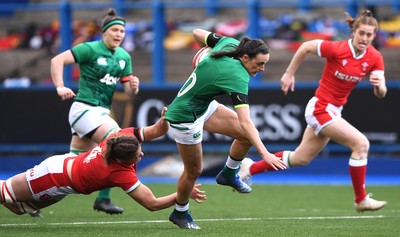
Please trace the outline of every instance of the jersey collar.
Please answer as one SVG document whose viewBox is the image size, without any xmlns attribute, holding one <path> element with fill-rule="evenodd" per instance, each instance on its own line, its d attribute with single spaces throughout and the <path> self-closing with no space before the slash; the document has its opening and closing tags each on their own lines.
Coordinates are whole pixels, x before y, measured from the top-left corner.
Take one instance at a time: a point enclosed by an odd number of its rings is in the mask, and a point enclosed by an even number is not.
<svg viewBox="0 0 400 237">
<path fill-rule="evenodd" d="M 364 58 L 363 57 L 366 53 L 367 49 L 361 54 L 358 56 L 356 56 L 356 53 L 354 48 L 352 44 L 352 39 L 349 39 L 348 42 L 348 44 L 353 56 L 353 58 L 358 59 Z"/>
</svg>

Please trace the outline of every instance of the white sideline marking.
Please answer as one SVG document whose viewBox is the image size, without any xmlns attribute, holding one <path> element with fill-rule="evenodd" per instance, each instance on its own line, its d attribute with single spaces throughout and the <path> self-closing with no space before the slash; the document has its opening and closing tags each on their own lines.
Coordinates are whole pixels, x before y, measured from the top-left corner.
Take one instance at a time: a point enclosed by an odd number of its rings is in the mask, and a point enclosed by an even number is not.
<svg viewBox="0 0 400 237">
<path fill-rule="evenodd" d="M 210 219 L 196 219 L 196 222 L 209 222 L 230 221 L 243 221 L 266 220 L 321 220 L 344 219 L 368 219 L 383 218 L 386 216 L 380 215 L 376 216 L 344 216 L 322 217 L 282 217 L 260 218 L 232 218 Z M 129 224 L 152 223 L 161 223 L 170 222 L 167 220 L 145 220 L 141 221 L 120 221 L 98 222 L 80 222 L 50 223 L 42 224 L 44 223 L 37 224 L 39 223 L 25 223 L 19 224 L 15 223 L 5 224 L 0 224 L 0 227 L 26 226 L 48 225 L 52 226 L 73 225 L 92 225 L 115 224 Z"/>
</svg>

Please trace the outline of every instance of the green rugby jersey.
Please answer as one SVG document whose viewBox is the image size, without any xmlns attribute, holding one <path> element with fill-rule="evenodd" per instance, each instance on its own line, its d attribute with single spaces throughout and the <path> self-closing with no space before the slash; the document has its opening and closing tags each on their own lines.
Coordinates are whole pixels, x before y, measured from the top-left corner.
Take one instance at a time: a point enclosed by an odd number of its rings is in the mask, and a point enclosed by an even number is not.
<svg viewBox="0 0 400 237">
<path fill-rule="evenodd" d="M 216 59 L 207 56 L 200 62 L 182 87 L 173 101 L 168 107 L 166 114 L 166 118 L 169 122 L 174 123 L 194 122 L 199 117 L 204 114 L 212 100 L 217 96 L 225 94 L 230 95 L 233 93 L 248 94 L 248 87 L 250 76 L 247 71 L 243 66 L 240 60 L 227 57 Z M 239 41 L 235 39 L 227 37 L 223 37 L 213 48 L 211 52 L 225 50 L 227 46 L 232 45 L 238 46 Z"/>
<path fill-rule="evenodd" d="M 102 39 L 98 41 L 88 42 L 77 45 L 71 49 L 73 55 L 80 68 L 79 89 L 74 101 L 79 101 L 93 105 L 106 108 L 110 108 L 113 95 L 118 81 L 124 77 L 132 74 L 132 63 L 131 56 L 123 48 L 118 47 L 113 51 L 106 47 Z"/>
</svg>

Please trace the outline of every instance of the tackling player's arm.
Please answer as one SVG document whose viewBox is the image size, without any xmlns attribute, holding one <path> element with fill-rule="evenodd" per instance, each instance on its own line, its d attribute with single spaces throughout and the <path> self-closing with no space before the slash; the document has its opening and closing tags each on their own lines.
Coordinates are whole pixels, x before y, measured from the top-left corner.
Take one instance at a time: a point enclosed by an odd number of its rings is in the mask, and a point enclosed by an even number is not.
<svg viewBox="0 0 400 237">
<path fill-rule="evenodd" d="M 159 197 L 157 198 L 149 188 L 145 185 L 142 182 L 138 187 L 129 193 L 128 194 L 131 198 L 150 211 L 155 211 L 164 209 L 170 207 L 174 205 L 176 201 L 177 193 L 173 193 L 166 196 Z M 200 203 L 207 199 L 205 192 L 199 189 L 202 184 L 196 184 L 192 190 L 190 197 L 197 202 Z"/>
<path fill-rule="evenodd" d="M 165 121 L 165 112 L 168 110 L 166 109 L 168 108 L 164 107 L 161 113 L 161 116 L 159 120 L 154 124 L 143 128 L 144 141 L 149 141 L 162 136 L 166 134 L 168 131 L 169 127 L 169 123 L 166 119 Z"/>
</svg>

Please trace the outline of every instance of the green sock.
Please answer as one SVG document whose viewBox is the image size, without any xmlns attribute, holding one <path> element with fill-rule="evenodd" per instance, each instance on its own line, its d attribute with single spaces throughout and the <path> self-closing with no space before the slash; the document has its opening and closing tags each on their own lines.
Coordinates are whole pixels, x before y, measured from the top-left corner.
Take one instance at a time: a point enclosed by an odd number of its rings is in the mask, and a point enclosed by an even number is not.
<svg viewBox="0 0 400 237">
<path fill-rule="evenodd" d="M 104 199 L 110 199 L 110 194 L 111 188 L 107 188 L 107 189 L 100 190 L 98 195 L 97 200 Z"/>
<path fill-rule="evenodd" d="M 228 167 L 225 165 L 222 172 L 224 176 L 228 178 L 233 178 L 231 179 L 235 178 L 236 174 L 238 170 L 239 169 L 232 169 Z"/>
<path fill-rule="evenodd" d="M 179 217 L 180 217 L 184 216 L 188 214 L 189 210 L 183 211 L 179 211 L 175 209 L 174 210 L 175 214 Z"/>
</svg>

